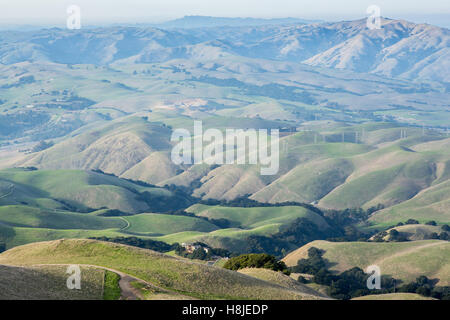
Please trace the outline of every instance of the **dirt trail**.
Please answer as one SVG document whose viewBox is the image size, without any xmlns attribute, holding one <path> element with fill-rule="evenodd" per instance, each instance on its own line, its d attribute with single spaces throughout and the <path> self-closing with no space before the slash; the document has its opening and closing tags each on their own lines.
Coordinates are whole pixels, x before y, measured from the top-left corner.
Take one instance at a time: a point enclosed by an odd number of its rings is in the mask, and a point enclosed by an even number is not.
<svg viewBox="0 0 450 320">
<path fill-rule="evenodd" d="M 16 185 L 12 184 L 10 186 L 10 191 L 6 194 L 0 196 L 0 199 L 5 198 L 11 195 L 12 195 L 13 191 L 14 193 L 15 186 Z"/>
<path fill-rule="evenodd" d="M 377 265 L 381 265 L 383 263 L 387 260 L 410 253 L 414 252 L 415 251 L 434 246 L 439 245 L 441 245 L 445 242 L 439 241 L 438 242 L 425 244 L 425 245 L 420 246 L 406 249 L 389 256 L 385 257 L 382 258 L 374 262 L 373 264 Z"/>
<path fill-rule="evenodd" d="M 119 230 L 121 231 L 124 231 L 130 227 L 130 222 L 124 218 L 122 217 L 117 217 L 119 218 L 125 222 L 126 224 L 127 225 L 123 227 Z"/>
<path fill-rule="evenodd" d="M 142 295 L 140 294 L 138 290 L 131 285 L 132 282 L 140 281 L 139 280 L 128 275 L 124 274 L 119 274 L 120 277 L 119 286 L 121 290 L 121 300 L 138 300 L 143 299 Z"/>
<path fill-rule="evenodd" d="M 94 265 L 86 264 L 74 264 L 83 267 L 90 267 L 110 271 L 120 275 L 119 286 L 121 290 L 121 295 L 120 300 L 139 300 L 144 298 L 138 289 L 134 288 L 131 283 L 134 282 L 140 282 L 165 294 L 172 296 L 179 296 L 181 299 L 186 297 L 175 292 L 173 292 L 155 285 L 139 278 L 129 275 L 118 270 L 106 267 Z M 36 264 L 30 266 L 68 266 L 71 264 Z"/>
</svg>

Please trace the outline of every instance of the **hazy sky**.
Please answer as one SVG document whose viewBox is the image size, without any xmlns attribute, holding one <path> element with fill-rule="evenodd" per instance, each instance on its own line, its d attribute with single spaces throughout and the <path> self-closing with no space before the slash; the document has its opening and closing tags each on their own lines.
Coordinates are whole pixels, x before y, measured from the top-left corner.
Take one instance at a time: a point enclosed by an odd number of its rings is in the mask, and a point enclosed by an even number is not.
<svg viewBox="0 0 450 320">
<path fill-rule="evenodd" d="M 65 24 L 67 15 L 66 8 L 73 3 L 81 8 L 83 24 L 94 24 L 116 22 L 157 22 L 187 15 L 201 15 L 235 17 L 293 17 L 332 20 L 352 19 L 366 17 L 366 7 L 374 4 L 381 7 L 382 16 L 396 18 L 402 18 L 420 22 L 427 22 L 437 24 L 450 24 L 450 0 L 389 0 L 385 1 L 367 0 L 254 0 L 109 0 L 0 0 L 0 24 L 33 24 L 40 23 Z"/>
</svg>

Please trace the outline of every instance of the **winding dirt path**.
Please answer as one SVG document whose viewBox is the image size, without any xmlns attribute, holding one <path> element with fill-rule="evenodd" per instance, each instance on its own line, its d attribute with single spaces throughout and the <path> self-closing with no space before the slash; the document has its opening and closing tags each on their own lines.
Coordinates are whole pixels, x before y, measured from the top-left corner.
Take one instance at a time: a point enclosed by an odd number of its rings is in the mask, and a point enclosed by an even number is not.
<svg viewBox="0 0 450 320">
<path fill-rule="evenodd" d="M 0 196 L 0 199 L 5 198 L 11 195 L 12 195 L 13 191 L 14 193 L 15 186 L 16 185 L 12 184 L 10 186 L 10 191 L 6 194 Z"/>
<path fill-rule="evenodd" d="M 157 286 L 153 284 L 139 278 L 129 275 L 118 270 L 106 267 L 96 265 L 84 264 L 73 264 L 82 267 L 90 267 L 105 270 L 116 273 L 120 276 L 119 285 L 121 291 L 121 295 L 120 300 L 136 300 L 145 299 L 139 291 L 139 290 L 133 287 L 131 283 L 134 282 L 140 282 L 144 284 L 149 287 L 153 288 L 166 294 L 173 295 L 179 295 L 181 299 L 183 296 L 179 294 Z M 35 264 L 34 266 L 68 266 L 72 264 Z"/>
<path fill-rule="evenodd" d="M 124 274 L 119 274 L 120 277 L 119 286 L 121 290 L 121 300 L 139 300 L 143 299 L 142 295 L 140 294 L 138 290 L 131 285 L 132 282 L 140 281 L 139 280 L 128 275 Z"/>
<path fill-rule="evenodd" d="M 124 218 L 120 216 L 119 217 L 120 219 L 124 221 L 125 221 L 126 224 L 127 225 L 121 228 L 120 227 L 120 231 L 124 231 L 128 229 L 131 225 L 129 221 Z"/>
</svg>

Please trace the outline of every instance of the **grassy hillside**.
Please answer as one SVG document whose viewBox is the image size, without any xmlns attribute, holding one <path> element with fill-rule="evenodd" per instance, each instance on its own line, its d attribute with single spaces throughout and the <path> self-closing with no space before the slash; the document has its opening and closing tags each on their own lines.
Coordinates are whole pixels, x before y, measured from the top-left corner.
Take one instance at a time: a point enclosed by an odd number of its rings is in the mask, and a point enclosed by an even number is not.
<svg viewBox="0 0 450 320">
<path fill-rule="evenodd" d="M 129 221 L 119 216 L 110 217 L 106 215 L 127 215 L 139 212 L 149 212 L 151 208 L 162 210 L 177 209 L 189 200 L 182 195 L 177 195 L 164 188 L 152 187 L 98 172 L 77 170 L 37 170 L 29 168 L 0 169 L 0 241 L 5 242 L 8 248 L 25 243 L 55 239 L 106 236 L 124 236 L 130 233 L 157 235 L 187 231 L 197 231 L 204 232 L 215 231 L 217 227 L 202 219 L 187 217 L 151 214 L 129 217 Z"/>
<path fill-rule="evenodd" d="M 157 124 L 152 124 L 145 120 L 139 117 L 131 117 L 126 119 L 122 119 L 106 125 L 100 128 L 91 129 L 84 133 L 79 134 L 37 154 L 33 154 L 19 163 L 22 166 L 34 166 L 43 169 L 99 169 L 105 172 L 121 175 L 155 152 L 169 147 L 169 142 L 170 134 L 169 129 Z M 136 178 L 131 172 L 127 177 Z"/>
<path fill-rule="evenodd" d="M 0 206 L 0 240 L 5 242 L 8 248 L 26 243 L 65 238 L 83 238 L 104 236 L 111 237 L 136 235 L 144 238 L 149 237 L 153 239 L 170 243 L 192 242 L 197 241 L 205 242 L 213 247 L 221 247 L 236 252 L 245 252 L 247 245 L 246 239 L 251 235 L 270 236 L 279 232 L 281 226 L 299 218 L 306 218 L 315 224 L 322 230 L 326 230 L 329 226 L 321 216 L 305 208 L 297 206 L 271 207 L 255 207 L 251 208 L 235 207 L 211 206 L 198 204 L 186 209 L 199 217 L 147 213 L 117 217 L 107 217 L 101 215 L 108 212 L 103 209 L 94 211 L 90 213 L 77 213 L 55 209 L 48 209 L 38 208 L 22 205 L 14 205 Z M 230 226 L 221 228 L 213 224 L 214 220 L 225 219 L 230 222 Z M 212 223 L 200 217 L 209 218 Z"/>
<path fill-rule="evenodd" d="M 164 236 L 152 237 L 152 239 L 166 242 L 171 244 L 176 242 L 180 243 L 185 242 L 202 242 L 216 248 L 223 248 L 233 252 L 238 252 L 245 253 L 248 249 L 248 245 L 247 238 L 250 236 L 270 236 L 279 232 L 280 224 L 271 224 L 251 229 L 232 228 L 222 229 L 210 232 L 188 231 L 170 234 Z"/>
<path fill-rule="evenodd" d="M 14 266 L 0 265 L 0 300 L 103 300 L 103 290 L 102 285 L 105 271 L 97 268 L 81 266 L 82 280 L 82 290 L 68 290 L 66 283 L 68 275 L 66 274 L 67 266 Z"/>
<path fill-rule="evenodd" d="M 354 298 L 351 300 L 435 300 L 434 298 L 421 296 L 422 295 L 411 293 L 390 293 L 392 294 L 371 295 L 370 295 Z"/>
<path fill-rule="evenodd" d="M 447 223 L 450 222 L 450 181 L 447 181 L 437 184 L 421 192 L 411 199 L 399 204 L 381 211 L 372 216 L 369 221 L 376 225 L 390 225 L 405 221 L 410 218 L 415 219 L 423 223 L 432 220 L 443 223 Z"/>
<path fill-rule="evenodd" d="M 145 210 L 149 207 L 145 202 L 137 199 L 140 192 L 149 192 L 155 196 L 166 197 L 171 197 L 172 193 L 164 189 L 144 187 L 116 177 L 90 171 L 72 170 L 29 170 L 28 169 L 8 169 L 0 171 L 0 181 L 10 186 L 10 190 L 0 199 L 0 205 L 31 203 L 34 206 L 64 208 L 64 204 L 83 210 L 90 208 L 100 209 L 104 207 L 133 213 Z"/>
<path fill-rule="evenodd" d="M 202 242 L 212 246 L 210 247 L 223 248 L 235 252 L 240 252 L 245 253 L 248 248 L 247 238 L 250 236 L 270 236 L 277 233 L 280 227 L 280 224 L 271 224 L 250 229 L 232 228 L 220 229 L 210 232 L 188 231 L 173 233 L 162 236 L 155 236 L 150 238 L 172 244 L 176 242 L 180 243 L 187 242 Z"/>
<path fill-rule="evenodd" d="M 96 230 L 114 228 L 122 228 L 126 226 L 126 223 L 122 220 L 118 218 L 110 218 L 93 216 L 85 214 L 57 211 L 52 211 L 39 209 L 26 206 L 2 206 L 0 209 L 0 222 L 11 226 L 28 227 L 59 229 L 92 229 Z"/>
<path fill-rule="evenodd" d="M 247 275 L 266 281 L 277 284 L 288 289 L 296 290 L 300 290 L 304 292 L 308 292 L 308 289 L 311 294 L 317 295 L 317 291 L 314 290 L 284 274 L 283 273 L 261 268 L 245 268 L 237 271 L 240 273 Z"/>
<path fill-rule="evenodd" d="M 227 249 L 234 252 L 246 252 L 248 245 L 247 238 L 254 235 L 269 237 L 279 232 L 282 225 L 288 224 L 298 218 L 306 218 L 318 226 L 320 230 L 325 230 L 329 227 L 326 221 L 319 215 L 305 208 L 297 206 L 269 207 L 236 207 L 216 206 L 196 204 L 185 210 L 201 217 L 206 217 L 209 219 L 225 219 L 231 222 L 229 227 L 209 231 L 196 224 L 196 229 L 186 227 L 185 231 L 169 233 L 161 236 L 152 236 L 153 239 L 170 243 L 193 242 L 198 241 L 206 243 L 213 247 L 218 247 Z M 179 231 L 178 226 L 171 225 L 170 230 Z M 131 217 L 125 217 L 128 221 Z"/>
<path fill-rule="evenodd" d="M 69 239 L 80 238 L 99 237 L 103 236 L 112 237 L 128 236 L 116 229 L 89 230 L 81 229 L 59 229 L 37 228 L 11 227 L 0 224 L 0 240 L 5 243 L 7 248 L 11 248 L 17 246 L 35 242 L 61 239 L 65 238 Z"/>
<path fill-rule="evenodd" d="M 341 272 L 356 266 L 364 269 L 370 265 L 378 265 L 382 273 L 407 282 L 414 281 L 419 275 L 424 275 L 432 279 L 439 279 L 439 285 L 448 285 L 450 282 L 450 243 L 445 241 L 431 240 L 420 241 L 380 243 L 362 242 L 338 242 L 314 241 L 306 245 L 287 255 L 283 260 L 288 266 L 292 266 L 296 265 L 298 260 L 308 257 L 307 249 L 314 247 L 325 250 L 324 258 L 328 260 L 330 264 L 330 269 Z"/>
<path fill-rule="evenodd" d="M 199 216 L 207 217 L 213 219 L 227 219 L 233 222 L 238 226 L 249 228 L 253 228 L 276 223 L 278 224 L 287 223 L 301 217 L 309 220 L 317 225 L 322 229 L 326 229 L 328 226 L 324 219 L 317 214 L 302 207 L 296 206 L 272 207 L 253 207 L 249 208 L 216 206 L 211 206 L 200 204 L 196 204 L 185 210 L 191 212 Z"/>
<path fill-rule="evenodd" d="M 145 235 L 163 235 L 187 231 L 209 232 L 219 229 L 216 226 L 202 219 L 192 217 L 157 214 L 141 214 L 122 218 L 129 222 L 129 227 L 123 230 L 129 233 Z"/>
<path fill-rule="evenodd" d="M 252 199 L 260 201 L 267 201 L 272 203 L 288 201 L 293 201 L 310 203 L 319 200 L 338 186 L 345 182 L 346 178 L 353 172 L 353 165 L 350 161 L 343 159 L 328 159 L 321 161 L 317 161 L 296 167 L 271 184 L 252 195 Z"/>
<path fill-rule="evenodd" d="M 156 184 L 167 180 L 177 175 L 178 167 L 171 161 L 169 152 L 154 152 L 138 163 L 126 171 L 120 176 L 125 178 L 144 181 Z"/>
<path fill-rule="evenodd" d="M 122 237 L 137 236 L 143 238 L 152 238 L 170 243 L 179 242 L 187 242 L 195 239 L 191 235 L 200 236 L 215 235 L 215 231 L 223 231 L 222 236 L 240 238 L 229 230 L 217 230 L 218 227 L 202 219 L 192 217 L 158 214 L 141 214 L 133 216 L 119 217 L 103 217 L 85 214 L 62 212 L 44 212 L 36 208 L 19 207 L 12 210 L 8 207 L 0 207 L 0 241 L 5 242 L 8 248 L 29 243 L 66 238 L 84 238 L 105 236 L 110 237 Z M 246 231 L 238 229 L 242 232 Z"/>
<path fill-rule="evenodd" d="M 366 209 L 382 204 L 387 208 L 372 218 L 372 222 L 381 226 L 400 221 L 411 212 L 411 218 L 420 219 L 422 215 L 443 223 L 448 221 L 449 203 L 446 196 L 450 177 L 450 154 L 447 150 L 450 139 L 440 132 L 388 123 L 369 123 L 352 125 L 343 123 L 318 121 L 306 122 L 296 129 L 300 131 L 283 136 L 280 141 L 280 170 L 275 176 L 261 176 L 259 165 L 183 166 L 174 165 L 170 158 L 171 144 L 170 140 L 171 126 L 192 129 L 192 120 L 185 113 L 195 115 L 201 113 L 205 128 L 226 128 L 231 122 L 236 128 L 261 127 L 275 127 L 280 124 L 260 118 L 243 118 L 229 122 L 228 116 L 203 113 L 204 101 L 186 100 L 181 105 L 171 104 L 155 107 L 152 112 L 143 112 L 136 116 L 126 116 L 102 126 L 81 129 L 63 141 L 48 149 L 31 155 L 16 165 L 53 169 L 100 169 L 129 179 L 140 180 L 160 185 L 173 184 L 188 187 L 194 182 L 192 195 L 202 198 L 231 199 L 246 195 L 258 201 L 275 203 L 289 201 L 316 203 L 325 208 L 338 209 L 361 207 Z M 69 197 L 64 192 L 64 188 L 51 194 L 56 198 L 64 198 L 96 209 L 105 204 L 128 212 L 143 212 L 146 205 L 136 200 L 129 187 L 111 182 L 80 187 L 80 177 L 71 177 L 66 172 L 67 178 L 73 180 L 74 195 Z M 59 206 L 49 197 L 34 195 L 27 200 L 34 205 Z M 9 194 L 8 180 L 2 183 L 0 175 L 0 193 Z M 34 190 L 22 190 L 17 185 L 14 192 L 29 194 Z M 267 105 L 256 97 L 252 105 Z M 234 113 L 238 106 L 220 113 Z"/>
<path fill-rule="evenodd" d="M 389 233 L 391 230 L 395 230 L 399 232 L 401 236 L 405 237 L 407 240 L 412 241 L 432 239 L 431 236 L 435 233 L 439 235 L 443 231 L 441 226 L 436 226 L 420 224 L 414 224 L 410 225 L 405 225 L 396 227 L 386 230 L 388 234 L 382 239 L 386 240 L 390 239 Z"/>
<path fill-rule="evenodd" d="M 178 292 L 189 296 L 207 299 L 219 298 L 238 299 L 320 299 L 320 297 L 296 290 L 290 290 L 274 284 L 225 269 L 209 266 L 175 258 L 148 250 L 110 243 L 88 240 L 58 240 L 55 241 L 36 243 L 14 248 L 0 254 L 0 264 L 16 265 L 49 264 L 89 264 L 112 268 L 128 274 L 168 290 Z"/>
<path fill-rule="evenodd" d="M 413 154 L 402 159 L 402 161 L 390 160 L 390 158 L 400 157 L 397 150 L 385 154 L 376 156 L 371 162 L 372 167 L 367 167 L 367 163 L 360 159 L 353 160 L 359 165 L 357 170 L 347 179 L 346 183 L 340 186 L 321 200 L 320 204 L 325 207 L 332 208 L 366 207 L 380 203 L 389 206 L 410 199 L 423 189 L 430 186 L 435 176 L 435 164 L 425 157 L 415 160 L 417 156 Z M 406 153 L 409 151 L 400 151 L 399 153 Z M 358 193 L 358 197 L 354 196 Z"/>
<path fill-rule="evenodd" d="M 396 211 L 389 215 L 383 214 L 371 221 L 375 224 L 381 224 L 379 220 L 384 219 L 390 223 L 399 221 L 395 216 L 402 220 L 410 210 L 415 217 L 430 215 L 430 219 L 442 222 L 447 222 L 446 214 L 449 208 L 446 195 L 450 193 L 446 191 L 450 172 L 449 154 L 445 148 L 450 140 L 438 134 L 423 134 L 418 128 L 406 128 L 391 124 L 382 123 L 350 126 L 343 125 L 326 130 L 324 126 L 313 127 L 314 131 L 299 132 L 282 138 L 280 142 L 280 170 L 277 175 L 270 177 L 261 177 L 256 166 L 233 166 L 227 165 L 216 168 L 205 175 L 197 175 L 202 185 L 194 191 L 194 195 L 205 198 L 231 199 L 248 194 L 255 200 L 272 203 L 289 201 L 306 202 L 318 202 L 319 206 L 330 209 L 341 209 L 359 207 L 367 209 L 381 204 L 386 207 L 385 213 L 391 208 Z M 407 138 L 400 138 L 400 132 L 407 132 Z M 176 182 L 176 177 L 169 180 Z"/>
</svg>

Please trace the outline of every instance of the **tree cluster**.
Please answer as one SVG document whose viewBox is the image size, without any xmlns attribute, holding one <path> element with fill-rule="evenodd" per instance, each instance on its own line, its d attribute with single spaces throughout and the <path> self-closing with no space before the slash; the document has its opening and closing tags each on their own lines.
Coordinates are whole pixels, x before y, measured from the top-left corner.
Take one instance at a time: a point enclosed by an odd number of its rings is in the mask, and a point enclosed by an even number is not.
<svg viewBox="0 0 450 320">
<path fill-rule="evenodd" d="M 365 273 L 362 269 L 355 267 L 338 274 L 332 272 L 327 268 L 330 264 L 323 256 L 325 252 L 312 246 L 308 251 L 308 258 L 299 260 L 296 266 L 288 268 L 290 272 L 297 273 L 303 273 L 313 275 L 312 282 L 319 284 L 328 286 L 327 293 L 333 298 L 346 300 L 365 295 L 382 294 L 398 292 L 416 293 L 422 295 L 444 300 L 450 300 L 450 286 L 443 287 L 435 286 L 433 281 L 429 279 L 425 276 L 421 276 L 414 282 L 399 286 L 402 282 L 389 276 L 381 276 L 381 289 L 377 290 L 369 290 L 367 287 L 367 281 L 370 275 Z M 304 277 L 300 277 L 299 282 L 305 283 L 309 282 Z"/>
<path fill-rule="evenodd" d="M 274 256 L 266 254 L 244 254 L 239 256 L 231 258 L 225 263 L 224 268 L 236 271 L 240 269 L 247 268 L 262 268 L 269 269 L 275 271 L 280 271 L 286 274 L 290 274 L 289 273 L 288 269 L 284 262 L 277 260 Z"/>
<path fill-rule="evenodd" d="M 167 252 L 172 250 L 176 247 L 174 245 L 170 245 L 164 242 L 148 239 L 143 239 L 135 237 L 118 237 L 112 238 L 104 236 L 102 237 L 91 237 L 91 239 L 110 242 L 123 244 L 137 247 L 147 249 L 153 250 L 159 252 Z"/>
</svg>

